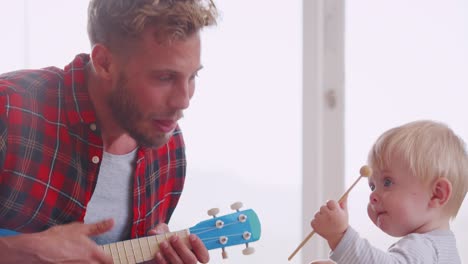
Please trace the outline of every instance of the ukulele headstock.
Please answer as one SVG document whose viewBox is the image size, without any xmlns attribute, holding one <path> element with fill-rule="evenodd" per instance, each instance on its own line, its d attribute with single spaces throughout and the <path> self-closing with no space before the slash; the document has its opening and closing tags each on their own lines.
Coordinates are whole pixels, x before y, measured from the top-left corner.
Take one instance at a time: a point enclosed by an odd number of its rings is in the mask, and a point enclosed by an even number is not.
<svg viewBox="0 0 468 264">
<path fill-rule="evenodd" d="M 239 202 L 232 204 L 230 208 L 237 212 L 221 216 L 215 216 L 220 211 L 215 208 L 208 211 L 208 214 L 214 218 L 212 218 L 201 222 L 189 229 L 190 233 L 198 235 L 208 249 L 222 248 L 223 252 L 223 258 L 227 258 L 227 255 L 224 249 L 231 246 L 243 244 L 246 244 L 246 248 L 243 251 L 244 254 L 252 254 L 255 250 L 247 244 L 259 240 L 261 233 L 261 227 L 259 219 L 256 213 L 251 209 L 244 210 L 240 211 L 241 203 Z"/>
</svg>

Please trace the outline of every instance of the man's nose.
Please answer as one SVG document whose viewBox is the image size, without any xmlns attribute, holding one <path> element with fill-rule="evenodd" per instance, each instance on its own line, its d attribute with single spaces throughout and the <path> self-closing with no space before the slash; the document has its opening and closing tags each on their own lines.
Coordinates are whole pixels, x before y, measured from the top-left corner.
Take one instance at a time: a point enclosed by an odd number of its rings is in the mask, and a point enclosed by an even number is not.
<svg viewBox="0 0 468 264">
<path fill-rule="evenodd" d="M 193 92 L 190 84 L 186 81 L 179 81 L 175 86 L 170 97 L 169 102 L 170 107 L 174 109 L 182 110 L 188 108 L 190 104 L 190 100 L 192 96 Z"/>
</svg>

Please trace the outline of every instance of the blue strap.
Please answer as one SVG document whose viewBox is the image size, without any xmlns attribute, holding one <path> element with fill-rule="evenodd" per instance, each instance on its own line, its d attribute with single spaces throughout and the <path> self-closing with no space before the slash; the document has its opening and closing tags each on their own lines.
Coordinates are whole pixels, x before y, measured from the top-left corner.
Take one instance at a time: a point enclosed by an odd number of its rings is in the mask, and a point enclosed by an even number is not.
<svg viewBox="0 0 468 264">
<path fill-rule="evenodd" d="M 4 229 L 0 229 L 0 237 L 2 237 L 16 235 L 19 233 L 11 230 Z"/>
</svg>

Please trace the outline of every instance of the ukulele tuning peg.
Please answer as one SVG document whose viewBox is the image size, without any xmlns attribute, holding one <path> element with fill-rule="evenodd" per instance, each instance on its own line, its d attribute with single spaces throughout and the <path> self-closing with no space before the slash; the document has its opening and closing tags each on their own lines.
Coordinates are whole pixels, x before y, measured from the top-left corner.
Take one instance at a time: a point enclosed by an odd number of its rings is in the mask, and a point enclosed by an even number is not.
<svg viewBox="0 0 468 264">
<path fill-rule="evenodd" d="M 232 204 L 231 207 L 232 210 L 239 211 L 239 209 L 243 206 L 242 202 L 236 202 Z"/>
<path fill-rule="evenodd" d="M 222 257 L 223 259 L 227 259 L 228 257 L 228 255 L 226 251 L 225 252 L 225 248 L 222 248 Z"/>
<path fill-rule="evenodd" d="M 245 255 L 249 255 L 254 253 L 255 251 L 256 250 L 252 247 L 249 247 L 248 243 L 246 243 L 246 248 L 242 250 L 242 253 Z"/>
<path fill-rule="evenodd" d="M 216 216 L 219 212 L 220 210 L 217 208 L 213 208 L 209 210 L 208 209 L 207 213 L 209 216 L 216 217 Z"/>
</svg>

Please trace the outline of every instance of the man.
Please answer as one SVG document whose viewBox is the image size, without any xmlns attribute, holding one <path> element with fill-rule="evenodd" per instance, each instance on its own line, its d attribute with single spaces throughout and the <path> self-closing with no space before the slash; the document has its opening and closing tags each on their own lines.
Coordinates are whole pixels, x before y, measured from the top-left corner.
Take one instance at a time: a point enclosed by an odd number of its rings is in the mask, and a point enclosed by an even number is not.
<svg viewBox="0 0 468 264">
<path fill-rule="evenodd" d="M 21 235 L 0 238 L 0 263 L 112 263 L 112 259 L 95 243 L 104 244 L 168 231 L 167 224 L 182 192 L 185 175 L 185 161 L 184 144 L 181 132 L 177 125 L 194 92 L 196 74 L 201 69 L 200 56 L 200 32 L 202 28 L 216 23 L 216 9 L 213 3 L 199 0 L 91 0 L 89 5 L 88 31 L 92 47 L 90 55 L 80 54 L 63 70 L 53 67 L 37 70 L 25 70 L 0 75 L 0 228 L 18 231 Z M 206 263 L 210 259 L 207 250 L 198 237 L 190 234 L 188 246 L 182 239 L 175 236 L 160 244 L 160 250 L 155 256 L 155 263 Z"/>
</svg>

